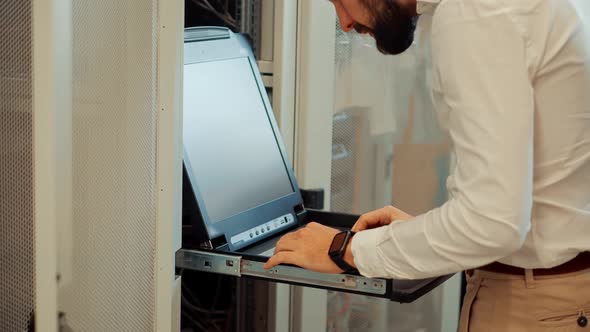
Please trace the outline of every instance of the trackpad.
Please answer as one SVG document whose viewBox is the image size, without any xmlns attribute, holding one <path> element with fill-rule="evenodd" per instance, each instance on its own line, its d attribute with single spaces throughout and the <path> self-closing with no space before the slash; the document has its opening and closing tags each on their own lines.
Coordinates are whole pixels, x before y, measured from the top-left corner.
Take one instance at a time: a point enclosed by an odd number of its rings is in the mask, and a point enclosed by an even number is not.
<svg viewBox="0 0 590 332">
<path fill-rule="evenodd" d="M 270 258 L 270 257 L 274 255 L 275 247 L 272 248 L 259 254 L 259 256 L 266 257 Z"/>
<path fill-rule="evenodd" d="M 244 251 L 245 253 L 253 255 L 258 256 L 269 258 L 269 257 L 273 256 L 276 245 L 276 244 L 280 238 L 280 235 L 275 237 L 267 240 L 255 246 Z"/>
</svg>

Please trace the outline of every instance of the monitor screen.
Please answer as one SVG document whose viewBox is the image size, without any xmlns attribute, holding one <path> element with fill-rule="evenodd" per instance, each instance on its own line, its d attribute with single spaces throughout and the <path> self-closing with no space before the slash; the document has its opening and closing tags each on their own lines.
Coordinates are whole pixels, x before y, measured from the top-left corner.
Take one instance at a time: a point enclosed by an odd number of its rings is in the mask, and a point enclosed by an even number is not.
<svg viewBox="0 0 590 332">
<path fill-rule="evenodd" d="M 265 107 L 253 70 L 247 57 L 205 62 L 185 65 L 183 134 L 185 154 L 185 160 L 190 167 L 188 171 L 193 185 L 205 204 L 203 211 L 212 223 L 218 222 L 240 213 L 293 193 L 293 187 L 269 119 Z"/>
</svg>

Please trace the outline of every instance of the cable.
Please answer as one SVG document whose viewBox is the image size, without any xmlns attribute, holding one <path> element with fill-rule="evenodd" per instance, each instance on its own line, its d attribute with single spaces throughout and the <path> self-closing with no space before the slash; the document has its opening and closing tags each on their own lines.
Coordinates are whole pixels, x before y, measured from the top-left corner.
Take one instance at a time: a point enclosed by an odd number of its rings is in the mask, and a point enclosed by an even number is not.
<svg viewBox="0 0 590 332">
<path fill-rule="evenodd" d="M 190 297 L 195 301 L 197 306 L 202 307 L 203 307 L 198 299 L 192 292 L 188 286 L 185 286 L 187 285 L 183 283 L 182 285 L 182 289 L 187 292 Z"/>
<path fill-rule="evenodd" d="M 198 311 L 199 308 L 193 306 L 189 303 L 183 302 L 184 306 L 182 312 L 186 317 L 190 317 L 191 322 L 193 323 L 197 322 L 199 324 L 198 328 L 204 328 L 206 325 L 217 331 L 222 332 L 217 323 L 214 322 L 217 320 L 227 320 L 227 316 L 226 318 L 221 317 L 214 319 L 204 319 L 203 317 L 204 313 Z M 197 311 L 193 312 L 188 309 L 197 309 Z M 205 329 L 205 331 L 209 331 L 212 329 Z"/>
<path fill-rule="evenodd" d="M 228 311 L 228 323 L 226 327 L 226 331 L 224 332 L 230 332 L 232 329 L 236 319 L 237 311 L 236 305 L 237 301 L 236 296 L 231 296 L 231 300 Z M 233 280 L 230 285 L 231 289 L 231 294 L 235 294 L 237 281 Z"/>
<path fill-rule="evenodd" d="M 217 306 L 217 303 L 219 299 L 219 295 L 221 288 L 222 280 L 224 276 L 222 275 L 220 275 L 217 280 L 216 288 L 213 301 L 212 302 L 211 310 L 215 310 Z"/>
<path fill-rule="evenodd" d="M 225 25 L 226 25 L 234 31 L 238 31 L 237 23 L 233 17 L 227 12 L 227 5 L 225 9 L 224 7 L 224 12 L 221 12 L 207 0 L 191 0 L 196 6 L 219 19 L 223 21 Z"/>
<path fill-rule="evenodd" d="M 208 329 L 198 321 L 191 316 L 187 313 L 185 311 L 181 311 L 181 314 L 192 323 L 195 327 L 201 331 L 208 331 Z"/>
<path fill-rule="evenodd" d="M 227 311 L 223 310 L 210 310 L 204 309 L 195 305 L 188 300 L 184 295 L 181 295 L 182 303 L 186 305 L 191 309 L 197 312 L 208 316 L 215 315 L 227 315 Z"/>
<path fill-rule="evenodd" d="M 203 308 L 200 302 L 187 285 L 183 281 L 181 289 L 181 300 L 182 306 L 181 311 L 182 315 L 188 319 L 195 327 L 203 331 L 210 331 L 223 332 L 215 320 L 228 320 L 228 312 L 223 310 L 210 310 Z M 186 292 L 198 305 L 193 304 L 185 294 Z M 185 270 L 181 270 L 178 272 L 182 275 Z"/>
</svg>

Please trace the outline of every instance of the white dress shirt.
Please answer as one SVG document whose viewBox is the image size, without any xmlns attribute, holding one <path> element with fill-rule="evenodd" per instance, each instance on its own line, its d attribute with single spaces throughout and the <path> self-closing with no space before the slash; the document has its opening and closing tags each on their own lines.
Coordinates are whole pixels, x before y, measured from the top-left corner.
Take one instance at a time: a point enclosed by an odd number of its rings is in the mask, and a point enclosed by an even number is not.
<svg viewBox="0 0 590 332">
<path fill-rule="evenodd" d="M 352 251 L 357 268 L 364 276 L 409 279 L 432 277 L 482 266 L 494 261 L 524 268 L 549 268 L 568 261 L 581 252 L 590 250 L 590 27 L 585 24 L 570 0 L 419 0 L 418 12 L 432 16 L 432 85 L 434 104 L 442 126 L 447 130 L 452 142 L 456 163 L 447 183 L 450 198 L 443 206 L 407 221 L 397 221 L 388 226 L 360 232 L 352 240 Z"/>
</svg>

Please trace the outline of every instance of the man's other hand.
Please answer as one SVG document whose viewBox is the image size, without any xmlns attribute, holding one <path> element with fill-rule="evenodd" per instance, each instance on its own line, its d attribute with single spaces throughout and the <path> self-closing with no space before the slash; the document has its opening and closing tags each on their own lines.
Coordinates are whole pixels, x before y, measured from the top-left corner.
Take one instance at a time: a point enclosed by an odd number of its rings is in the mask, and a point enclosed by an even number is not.
<svg viewBox="0 0 590 332">
<path fill-rule="evenodd" d="M 379 227 L 387 225 L 397 220 L 406 220 L 414 217 L 392 206 L 386 206 L 386 207 L 363 214 L 357 221 L 353 227 L 351 231 L 358 232 L 365 230 Z"/>
</svg>

